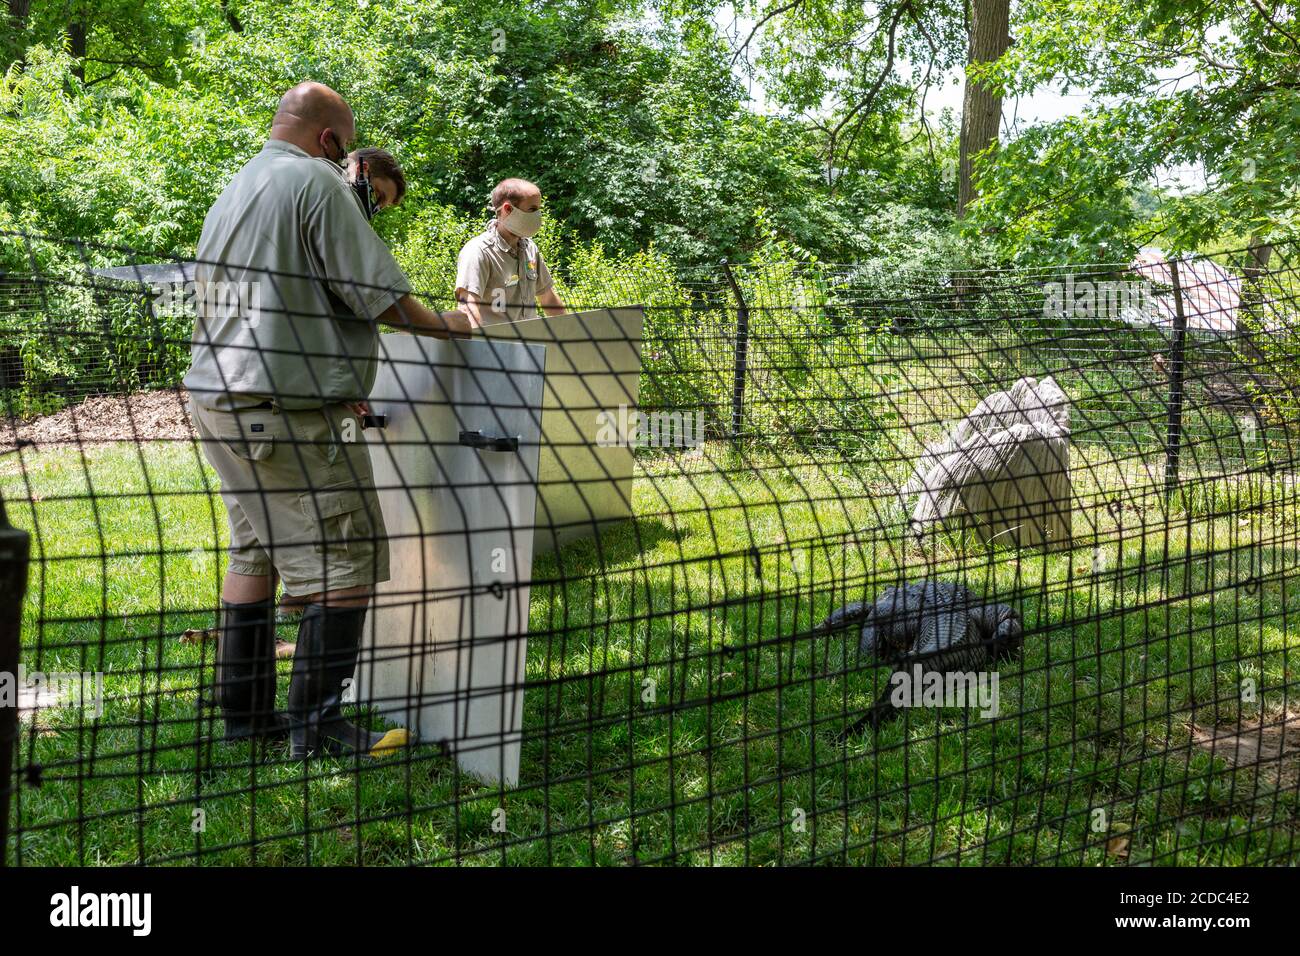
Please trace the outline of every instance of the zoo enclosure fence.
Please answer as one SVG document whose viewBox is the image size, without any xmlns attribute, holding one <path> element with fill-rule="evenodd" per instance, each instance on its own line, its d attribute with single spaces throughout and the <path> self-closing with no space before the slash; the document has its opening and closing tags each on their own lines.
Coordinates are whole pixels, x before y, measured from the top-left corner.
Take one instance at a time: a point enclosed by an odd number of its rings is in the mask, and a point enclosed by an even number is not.
<svg viewBox="0 0 1300 956">
<path fill-rule="evenodd" d="M 373 711 L 523 694 L 519 727 L 465 738 L 461 752 L 520 745 L 519 778 L 512 787 L 459 772 L 438 739 L 383 761 L 290 761 L 282 750 L 221 744 L 219 714 L 211 708 L 215 598 L 225 543 L 199 438 L 187 430 L 177 381 L 193 323 L 182 307 L 87 271 L 120 259 L 117 251 L 23 238 L 3 278 L 9 461 L 0 482 L 13 519 L 33 539 L 32 585 L 20 607 L 23 662 L 43 672 L 102 675 L 101 713 L 34 696 L 7 711 L 17 761 L 4 778 L 15 803 L 6 853 L 9 862 L 1029 862 L 1281 862 L 1295 859 L 1296 791 L 1293 645 L 1296 568 L 1297 295 L 1291 246 L 1279 243 L 1267 268 L 1233 271 L 1216 258 L 1153 264 L 883 278 L 862 267 L 782 264 L 686 274 L 646 308 L 638 405 L 647 413 L 699 413 L 704 429 L 666 447 L 637 449 L 632 521 L 542 555 L 504 588 L 523 609 L 524 667 L 449 692 L 413 682 Z M 899 498 L 923 451 L 981 400 L 1026 376 L 1053 376 L 1071 402 L 1072 547 L 1052 553 L 980 539 L 977 526 L 917 537 Z M 957 583 L 1021 619 L 1025 645 L 1017 660 L 980 670 L 1003 677 L 999 714 L 958 707 L 911 708 L 875 733 L 843 735 L 879 696 L 891 674 L 857 652 L 856 635 L 818 629 L 832 607 L 920 579 Z M 391 603 L 454 622 L 455 651 L 509 643 L 472 612 L 500 598 L 480 580 L 452 587 L 428 572 Z M 406 527 L 397 536 L 441 541 L 480 561 L 475 535 L 534 536 L 559 529 L 507 509 L 492 524 Z M 501 368 L 469 368 L 467 412 L 532 411 L 481 386 Z M 386 489 L 400 496 L 454 496 L 445 479 L 398 469 Z M 415 672 L 430 654 L 427 634 L 391 646 L 389 658 Z M 498 498 L 520 485 L 481 471 L 461 490 Z M 154 405 L 124 400 L 97 416 L 77 398 L 147 391 Z M 427 437 L 406 443 L 446 465 L 461 441 Z M 19 627 L 9 626 L 0 670 L 16 671 Z M 594 403 L 568 410 L 585 424 L 609 408 Z M 448 354 L 409 367 L 462 368 Z"/>
</svg>

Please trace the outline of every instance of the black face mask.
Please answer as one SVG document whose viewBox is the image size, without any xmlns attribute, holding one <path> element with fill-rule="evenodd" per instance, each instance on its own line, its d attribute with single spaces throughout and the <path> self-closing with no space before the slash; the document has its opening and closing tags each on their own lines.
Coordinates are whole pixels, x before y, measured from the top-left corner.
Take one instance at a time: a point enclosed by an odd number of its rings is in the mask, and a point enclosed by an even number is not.
<svg viewBox="0 0 1300 956">
<path fill-rule="evenodd" d="M 329 136 L 333 141 L 335 146 L 339 151 L 339 157 L 330 160 L 342 168 L 346 168 L 348 156 L 348 151 L 343 147 L 336 134 L 331 131 Z"/>
<path fill-rule="evenodd" d="M 359 163 L 356 179 L 351 184 L 359 199 L 367 221 L 371 220 L 378 209 L 378 205 L 374 191 L 367 175 L 363 164 Z"/>
</svg>

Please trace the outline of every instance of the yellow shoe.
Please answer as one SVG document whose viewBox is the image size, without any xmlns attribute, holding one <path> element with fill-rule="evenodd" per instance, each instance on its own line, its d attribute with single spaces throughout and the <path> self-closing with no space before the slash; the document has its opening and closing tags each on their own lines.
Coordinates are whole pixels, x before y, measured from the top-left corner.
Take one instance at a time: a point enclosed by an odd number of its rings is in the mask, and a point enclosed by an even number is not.
<svg viewBox="0 0 1300 956">
<path fill-rule="evenodd" d="M 376 758 L 388 756 L 396 751 L 411 745 L 412 738 L 408 730 L 404 728 L 394 728 L 385 732 L 379 740 L 373 744 L 368 752 L 369 757 Z"/>
</svg>

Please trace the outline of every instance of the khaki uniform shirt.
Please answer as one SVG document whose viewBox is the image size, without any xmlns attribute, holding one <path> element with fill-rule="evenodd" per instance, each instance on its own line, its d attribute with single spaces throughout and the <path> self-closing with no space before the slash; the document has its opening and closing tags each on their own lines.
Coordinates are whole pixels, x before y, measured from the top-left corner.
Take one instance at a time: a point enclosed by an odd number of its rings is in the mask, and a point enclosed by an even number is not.
<svg viewBox="0 0 1300 956">
<path fill-rule="evenodd" d="M 481 311 L 483 322 L 488 323 L 529 319 L 536 317 L 536 297 L 554 287 L 552 277 L 534 242 L 530 239 L 519 238 L 517 247 L 513 251 L 497 231 L 497 225 L 494 219 L 482 234 L 468 241 L 459 253 L 456 283 L 456 294 L 459 300 L 466 292 L 473 294 L 482 304 Z"/>
<path fill-rule="evenodd" d="M 272 140 L 236 174 L 206 216 L 198 246 L 195 289 L 196 320 L 191 350 L 192 365 L 184 380 L 194 402 L 215 409 L 244 408 L 269 400 L 286 409 L 318 408 L 331 403 L 364 399 L 375 383 L 379 332 L 373 320 L 410 290 L 410 284 L 383 241 L 373 231 L 343 173 L 335 164 L 313 157 L 287 142 Z"/>
</svg>

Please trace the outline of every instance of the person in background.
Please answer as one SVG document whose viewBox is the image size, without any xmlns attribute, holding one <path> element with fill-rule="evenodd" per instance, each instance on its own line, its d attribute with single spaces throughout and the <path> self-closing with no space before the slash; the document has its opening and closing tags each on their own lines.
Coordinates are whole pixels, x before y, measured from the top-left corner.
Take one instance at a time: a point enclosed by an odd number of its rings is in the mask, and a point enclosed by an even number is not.
<svg viewBox="0 0 1300 956">
<path fill-rule="evenodd" d="M 406 180 L 400 165 L 392 154 L 385 150 L 373 147 L 365 147 L 350 151 L 347 160 L 346 177 L 357 195 L 368 220 L 376 213 L 400 204 L 406 192 Z"/>
<path fill-rule="evenodd" d="M 551 275 L 532 237 L 539 231 L 542 222 L 540 189 L 528 180 L 509 178 L 501 181 L 491 192 L 490 203 L 495 215 L 484 232 L 467 242 L 459 253 L 455 294 L 457 302 L 476 325 L 535 318 L 538 302 L 549 315 L 565 314 L 568 309 L 555 291 Z"/>
</svg>

